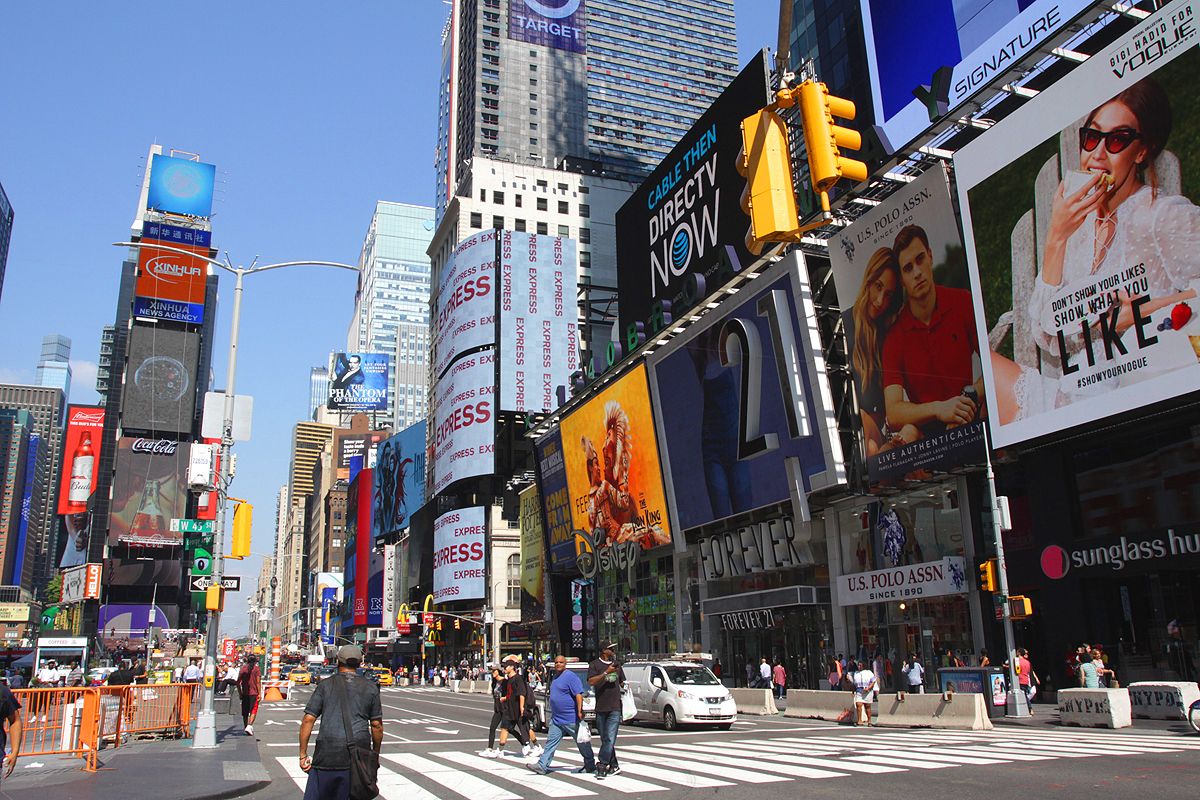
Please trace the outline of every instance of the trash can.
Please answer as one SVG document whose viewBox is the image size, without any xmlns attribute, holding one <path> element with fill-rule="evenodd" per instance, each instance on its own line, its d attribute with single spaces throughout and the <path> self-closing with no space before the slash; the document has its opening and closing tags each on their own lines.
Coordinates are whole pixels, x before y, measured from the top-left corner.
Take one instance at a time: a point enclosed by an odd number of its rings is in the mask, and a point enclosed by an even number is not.
<svg viewBox="0 0 1200 800">
<path fill-rule="evenodd" d="M 938 688 L 939 692 L 974 693 L 983 695 L 990 719 L 1005 716 L 1008 686 L 1006 671 L 997 665 L 988 667 L 945 667 L 937 669 Z"/>
</svg>

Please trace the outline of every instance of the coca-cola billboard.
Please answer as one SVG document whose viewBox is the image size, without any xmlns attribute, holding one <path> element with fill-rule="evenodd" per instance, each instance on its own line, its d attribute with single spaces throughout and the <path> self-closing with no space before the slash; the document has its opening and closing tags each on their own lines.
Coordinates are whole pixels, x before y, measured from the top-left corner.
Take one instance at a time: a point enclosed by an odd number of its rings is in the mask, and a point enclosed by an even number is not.
<svg viewBox="0 0 1200 800">
<path fill-rule="evenodd" d="M 102 429 L 104 425 L 105 411 L 102 406 L 68 405 L 58 501 L 57 513 L 63 515 L 81 512 L 87 509 L 89 499 L 95 487 L 99 468 Z"/>
<path fill-rule="evenodd" d="M 110 541 L 156 546 L 182 544 L 182 533 L 170 531 L 170 520 L 185 517 L 187 499 L 186 476 L 188 449 L 173 440 L 149 437 L 122 437 L 118 444 L 109 529 Z"/>
</svg>

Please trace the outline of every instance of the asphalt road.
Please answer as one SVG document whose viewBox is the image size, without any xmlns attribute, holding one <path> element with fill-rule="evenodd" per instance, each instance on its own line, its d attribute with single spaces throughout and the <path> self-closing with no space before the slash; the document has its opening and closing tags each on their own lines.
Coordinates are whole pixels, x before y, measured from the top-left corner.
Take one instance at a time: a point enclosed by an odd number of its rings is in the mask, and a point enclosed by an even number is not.
<svg viewBox="0 0 1200 800">
<path fill-rule="evenodd" d="M 745 717 L 729 731 L 665 731 L 654 726 L 624 725 L 617 741 L 623 773 L 598 782 L 593 776 L 569 774 L 581 761 L 573 745 L 560 746 L 551 776 L 538 776 L 527 770 L 514 740 L 503 760 L 484 760 L 476 754 L 485 746 L 492 705 L 488 696 L 455 694 L 435 688 L 382 688 L 385 729 L 380 786 L 383 800 L 542 800 L 546 798 L 613 798 L 627 796 L 672 800 L 718 797 L 776 800 L 781 796 L 836 798 L 859 796 L 930 798 L 1114 798 L 1195 799 L 1200 792 L 1200 737 L 1184 731 L 1183 723 L 1112 731 L 1065 728 L 1049 724 L 999 726 L 992 732 L 944 732 L 928 730 L 862 729 L 774 717 Z M 299 797 L 307 777 L 298 768 L 298 728 L 310 689 L 298 688 L 287 702 L 263 705 L 255 728 L 263 760 L 274 782 L 256 798 Z"/>
</svg>

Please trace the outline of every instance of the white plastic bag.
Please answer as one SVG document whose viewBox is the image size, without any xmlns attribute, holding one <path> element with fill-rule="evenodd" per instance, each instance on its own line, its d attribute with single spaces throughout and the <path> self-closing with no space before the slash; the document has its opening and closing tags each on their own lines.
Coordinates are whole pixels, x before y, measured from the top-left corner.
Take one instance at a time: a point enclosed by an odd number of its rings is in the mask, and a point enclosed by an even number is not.
<svg viewBox="0 0 1200 800">
<path fill-rule="evenodd" d="M 589 724 L 587 722 L 581 721 L 578 725 L 576 737 L 576 742 L 580 744 L 591 744 L 592 737 Z"/>
<path fill-rule="evenodd" d="M 632 690 L 627 687 L 622 691 L 622 709 L 621 718 L 622 722 L 626 722 L 634 718 L 637 713 Z"/>
</svg>

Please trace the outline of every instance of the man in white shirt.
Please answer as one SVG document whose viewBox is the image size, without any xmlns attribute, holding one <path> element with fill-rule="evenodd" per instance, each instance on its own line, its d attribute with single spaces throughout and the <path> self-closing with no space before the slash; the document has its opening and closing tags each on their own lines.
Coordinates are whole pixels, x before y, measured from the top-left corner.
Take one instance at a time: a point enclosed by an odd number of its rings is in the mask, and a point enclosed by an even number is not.
<svg viewBox="0 0 1200 800">
<path fill-rule="evenodd" d="M 184 670 L 182 678 L 185 683 L 198 683 L 202 676 L 202 672 L 195 659 L 192 659 Z"/>
<path fill-rule="evenodd" d="M 766 657 L 762 657 L 759 669 L 760 678 L 759 683 L 759 688 L 769 688 L 771 685 L 771 667 Z"/>
<path fill-rule="evenodd" d="M 870 725 L 870 712 L 877 686 L 877 677 L 865 661 L 860 665 L 853 665 L 851 679 L 854 690 L 854 700 L 856 712 L 855 725 Z"/>
<path fill-rule="evenodd" d="M 908 691 L 912 693 L 924 693 L 925 689 L 923 684 L 925 672 L 923 665 L 921 664 L 919 654 L 915 653 L 904 663 L 903 669 L 908 685 Z"/>
<path fill-rule="evenodd" d="M 58 676 L 55 663 L 52 661 L 43 663 L 36 676 L 38 682 L 41 687 L 52 687 L 56 685 L 58 681 Z"/>
<path fill-rule="evenodd" d="M 217 689 L 217 694 L 226 694 L 230 688 L 236 686 L 239 673 L 239 668 L 235 662 L 231 662 L 227 668 Z"/>
</svg>

